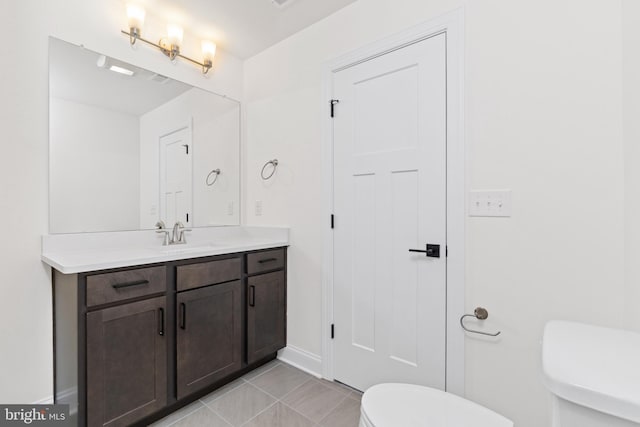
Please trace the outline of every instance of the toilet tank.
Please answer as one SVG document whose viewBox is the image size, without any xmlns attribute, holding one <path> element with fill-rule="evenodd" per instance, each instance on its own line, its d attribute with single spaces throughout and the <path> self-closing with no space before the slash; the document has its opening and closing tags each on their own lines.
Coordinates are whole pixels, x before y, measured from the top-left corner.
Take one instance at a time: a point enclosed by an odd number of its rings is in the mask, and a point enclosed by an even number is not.
<svg viewBox="0 0 640 427">
<path fill-rule="evenodd" d="M 607 328 L 566 321 L 551 321 L 545 326 L 542 349 L 542 362 L 544 383 L 552 395 L 552 407 L 553 427 L 640 427 L 640 334 L 634 332 Z"/>
</svg>

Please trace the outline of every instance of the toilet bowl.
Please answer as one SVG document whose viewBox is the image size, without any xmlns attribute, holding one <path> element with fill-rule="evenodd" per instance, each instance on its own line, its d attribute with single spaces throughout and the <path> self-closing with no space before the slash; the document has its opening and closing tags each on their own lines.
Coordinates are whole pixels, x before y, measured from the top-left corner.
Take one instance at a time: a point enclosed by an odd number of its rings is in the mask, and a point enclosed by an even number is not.
<svg viewBox="0 0 640 427">
<path fill-rule="evenodd" d="M 452 394 L 422 386 L 407 384 L 397 384 L 392 383 L 376 385 L 368 389 L 362 397 L 361 414 L 359 427 L 509 427 L 513 427 L 513 423 L 506 418 L 482 406 Z"/>
<path fill-rule="evenodd" d="M 607 328 L 566 321 L 551 321 L 545 326 L 542 350 L 542 364 L 545 384 L 551 393 L 552 427 L 640 427 L 640 334 L 634 332 Z"/>
</svg>

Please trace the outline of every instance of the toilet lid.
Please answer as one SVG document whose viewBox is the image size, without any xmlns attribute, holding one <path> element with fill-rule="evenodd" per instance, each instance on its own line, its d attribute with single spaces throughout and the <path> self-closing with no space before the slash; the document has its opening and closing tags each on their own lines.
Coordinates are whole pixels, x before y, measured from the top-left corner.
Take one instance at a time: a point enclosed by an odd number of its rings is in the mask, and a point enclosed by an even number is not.
<svg viewBox="0 0 640 427">
<path fill-rule="evenodd" d="M 407 384 L 381 384 L 372 387 L 365 392 L 362 398 L 362 415 L 370 425 L 377 427 L 391 427 L 396 426 L 415 427 L 513 427 L 513 423 L 506 418 L 484 407 L 455 395 L 438 390 L 422 386 Z"/>
</svg>

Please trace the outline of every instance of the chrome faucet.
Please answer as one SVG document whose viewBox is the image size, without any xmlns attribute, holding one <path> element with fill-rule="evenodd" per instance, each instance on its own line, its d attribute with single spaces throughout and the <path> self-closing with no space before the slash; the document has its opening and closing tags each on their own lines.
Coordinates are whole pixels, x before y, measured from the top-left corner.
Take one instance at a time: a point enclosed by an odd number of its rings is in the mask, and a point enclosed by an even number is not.
<svg viewBox="0 0 640 427">
<path fill-rule="evenodd" d="M 183 224 L 178 221 L 174 225 L 173 230 L 172 237 L 168 244 L 186 244 L 185 232 L 192 230 L 188 229 L 185 229 Z"/>
</svg>

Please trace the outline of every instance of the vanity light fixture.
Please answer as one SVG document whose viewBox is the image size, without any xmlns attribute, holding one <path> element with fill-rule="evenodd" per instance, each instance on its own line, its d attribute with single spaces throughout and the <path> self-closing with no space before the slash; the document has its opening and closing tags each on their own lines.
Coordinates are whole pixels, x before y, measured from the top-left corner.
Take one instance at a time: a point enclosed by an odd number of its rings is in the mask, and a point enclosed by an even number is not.
<svg viewBox="0 0 640 427">
<path fill-rule="evenodd" d="M 160 39 L 157 44 L 142 37 L 141 29 L 144 23 L 145 14 L 145 10 L 141 7 L 135 4 L 127 4 L 127 14 L 129 31 L 120 30 L 122 33 L 129 36 L 130 43 L 132 46 L 139 40 L 157 48 L 168 57 L 171 61 L 175 61 L 179 57 L 200 66 L 203 74 L 207 74 L 212 67 L 217 45 L 210 41 L 202 41 L 203 62 L 199 62 L 180 53 L 180 47 L 182 43 L 184 32 L 180 26 L 173 24 L 169 24 L 167 28 L 167 36 Z"/>
</svg>

